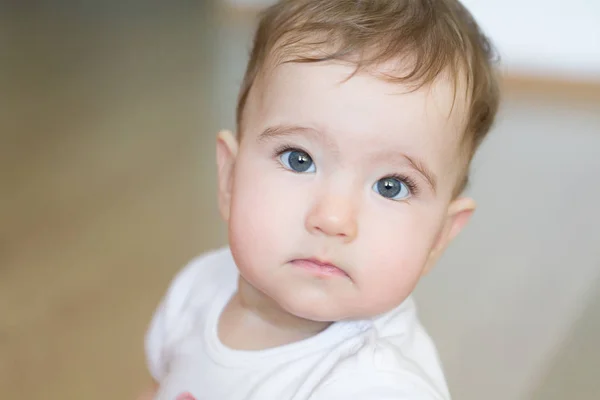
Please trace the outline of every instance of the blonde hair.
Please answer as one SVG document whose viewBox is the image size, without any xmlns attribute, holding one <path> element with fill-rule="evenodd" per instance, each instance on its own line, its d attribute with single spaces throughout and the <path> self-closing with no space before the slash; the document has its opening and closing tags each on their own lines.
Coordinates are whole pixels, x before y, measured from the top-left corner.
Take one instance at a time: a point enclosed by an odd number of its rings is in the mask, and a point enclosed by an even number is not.
<svg viewBox="0 0 600 400">
<path fill-rule="evenodd" d="M 466 90 L 467 107 L 466 124 L 462 139 L 466 162 L 464 177 L 455 191 L 461 193 L 467 184 L 468 168 L 475 152 L 493 124 L 499 103 L 498 79 L 493 65 L 496 57 L 490 42 L 482 32 L 471 15 L 458 0 L 282 0 L 263 11 L 255 36 L 251 54 L 239 96 L 236 117 L 239 134 L 243 132 L 243 114 L 251 89 L 269 63 L 294 62 L 316 62 L 332 60 L 348 61 L 356 65 L 356 72 L 375 67 L 389 61 L 399 61 L 398 74 L 382 76 L 386 79 L 409 85 L 415 89 L 434 82 L 441 74 L 449 72 L 456 88 L 463 82 Z"/>
</svg>

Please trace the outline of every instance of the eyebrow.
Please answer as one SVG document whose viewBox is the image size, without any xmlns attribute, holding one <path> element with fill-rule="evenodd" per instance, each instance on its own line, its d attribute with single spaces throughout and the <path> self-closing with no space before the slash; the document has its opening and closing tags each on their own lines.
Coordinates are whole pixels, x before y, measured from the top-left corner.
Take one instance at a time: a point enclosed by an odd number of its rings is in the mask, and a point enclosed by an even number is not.
<svg viewBox="0 0 600 400">
<path fill-rule="evenodd" d="M 284 137 L 296 134 L 305 134 L 313 137 L 321 141 L 336 153 L 338 153 L 338 146 L 332 139 L 318 130 L 313 128 L 296 125 L 275 125 L 265 129 L 256 139 L 260 142 L 266 142 L 270 140 Z"/>
<path fill-rule="evenodd" d="M 434 193 L 436 192 L 437 184 L 437 180 L 435 174 L 427 167 L 425 163 L 418 159 L 407 155 L 402 156 L 407 159 L 413 168 L 423 175 L 430 186 Z"/>
<path fill-rule="evenodd" d="M 266 141 L 295 133 L 305 133 L 308 131 L 313 131 L 312 129 L 300 126 L 290 125 L 275 125 L 267 128 L 259 135 L 258 140 L 261 141 Z"/>
</svg>

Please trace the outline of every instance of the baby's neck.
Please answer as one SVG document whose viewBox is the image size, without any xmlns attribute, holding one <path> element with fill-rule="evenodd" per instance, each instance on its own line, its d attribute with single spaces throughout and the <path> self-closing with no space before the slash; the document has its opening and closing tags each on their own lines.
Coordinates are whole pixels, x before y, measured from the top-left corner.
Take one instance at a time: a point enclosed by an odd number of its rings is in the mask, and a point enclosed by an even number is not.
<svg viewBox="0 0 600 400">
<path fill-rule="evenodd" d="M 284 310 L 272 300 L 256 289 L 240 277 L 237 291 L 228 303 L 220 316 L 218 329 L 220 341 L 229 348 L 240 350 L 261 350 L 275 347 L 299 341 L 314 336 L 328 327 L 332 323 L 307 320 L 293 315 Z"/>
</svg>

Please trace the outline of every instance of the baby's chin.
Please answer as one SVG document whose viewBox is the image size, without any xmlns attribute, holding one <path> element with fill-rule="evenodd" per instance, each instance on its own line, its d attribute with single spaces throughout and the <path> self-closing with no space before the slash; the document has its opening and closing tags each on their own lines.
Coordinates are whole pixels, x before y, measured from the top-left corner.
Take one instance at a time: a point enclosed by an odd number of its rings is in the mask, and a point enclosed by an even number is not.
<svg viewBox="0 0 600 400">
<path fill-rule="evenodd" d="M 350 321 L 371 320 L 386 314 L 394 310 L 404 302 L 408 296 L 383 296 L 379 297 L 375 295 L 367 296 L 366 294 L 358 295 L 352 299 L 342 299 L 337 297 L 333 294 L 329 294 L 327 298 L 309 297 L 311 296 L 280 297 L 275 299 L 281 308 L 293 315 L 297 317 L 312 321 L 333 323 L 343 321 Z"/>
<path fill-rule="evenodd" d="M 369 310 L 357 307 L 355 304 L 346 304 L 333 296 L 327 296 L 327 298 L 308 296 L 290 296 L 289 294 L 284 296 L 277 296 L 275 300 L 281 308 L 290 314 L 303 319 L 318 322 L 332 323 L 341 321 L 367 319 L 375 315 L 379 314 L 378 310 Z"/>
</svg>

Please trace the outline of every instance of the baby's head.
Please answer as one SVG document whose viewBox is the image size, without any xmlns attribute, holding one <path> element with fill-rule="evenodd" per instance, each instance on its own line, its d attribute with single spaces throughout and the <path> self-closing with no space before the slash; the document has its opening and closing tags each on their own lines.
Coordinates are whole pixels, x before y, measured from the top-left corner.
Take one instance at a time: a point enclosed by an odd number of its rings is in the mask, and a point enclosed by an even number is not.
<svg viewBox="0 0 600 400">
<path fill-rule="evenodd" d="M 491 59 L 490 45 L 468 12 L 455 0 L 285 0 L 266 10 L 260 22 L 240 96 L 237 113 L 237 135 L 221 131 L 217 143 L 220 210 L 229 227 L 230 246 L 243 282 L 294 316 L 319 321 L 372 317 L 396 307 L 411 293 L 420 277 L 432 267 L 452 239 L 460 232 L 474 210 L 474 201 L 463 196 L 472 157 L 493 123 L 499 101 L 498 86 Z"/>
</svg>

